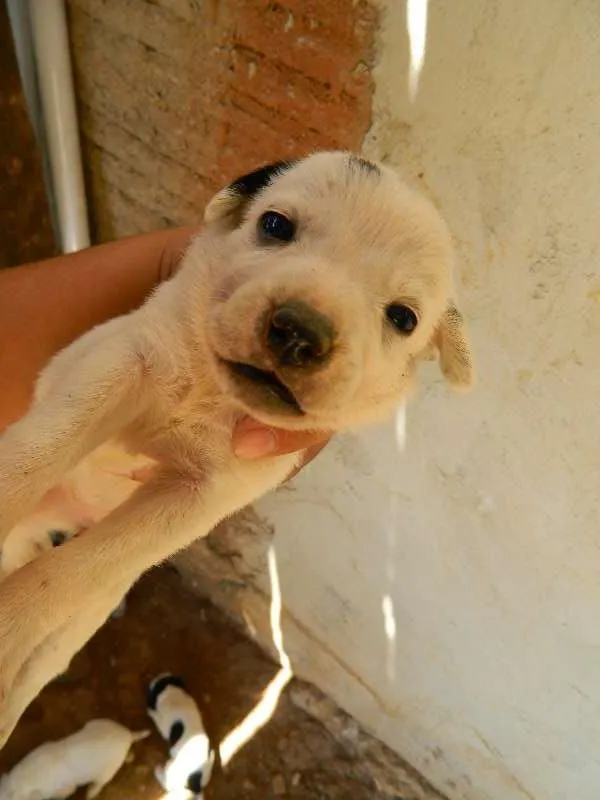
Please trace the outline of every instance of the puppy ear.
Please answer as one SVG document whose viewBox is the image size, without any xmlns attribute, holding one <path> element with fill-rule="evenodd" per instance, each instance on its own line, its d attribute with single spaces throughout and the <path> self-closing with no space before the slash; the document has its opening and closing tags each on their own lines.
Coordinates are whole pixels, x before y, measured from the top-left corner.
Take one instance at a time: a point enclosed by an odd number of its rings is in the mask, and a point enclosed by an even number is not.
<svg viewBox="0 0 600 800">
<path fill-rule="evenodd" d="M 206 207 L 203 220 L 207 223 L 221 220 L 226 221 L 234 227 L 240 222 L 244 208 L 250 200 L 274 181 L 276 177 L 293 166 L 296 161 L 279 161 L 260 168 L 235 180 L 227 187 L 216 194 Z"/>
<path fill-rule="evenodd" d="M 466 390 L 471 387 L 475 379 L 475 371 L 472 352 L 463 317 L 454 304 L 450 304 L 444 313 L 439 323 L 435 333 L 424 355 L 425 358 L 434 358 L 436 350 L 441 370 L 448 383 L 455 389 Z"/>
</svg>

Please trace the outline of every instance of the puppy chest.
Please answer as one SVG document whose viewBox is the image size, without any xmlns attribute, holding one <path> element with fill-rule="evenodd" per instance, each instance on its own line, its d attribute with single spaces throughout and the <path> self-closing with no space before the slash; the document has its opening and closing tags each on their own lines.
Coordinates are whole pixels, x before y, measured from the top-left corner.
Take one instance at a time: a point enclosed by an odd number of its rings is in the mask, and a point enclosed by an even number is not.
<svg viewBox="0 0 600 800">
<path fill-rule="evenodd" d="M 45 495 L 38 510 L 38 514 L 47 515 L 49 519 L 64 520 L 69 533 L 74 533 L 86 528 L 98 521 L 124 502 L 136 489 L 150 477 L 158 462 L 144 455 L 133 455 L 128 453 L 117 444 L 109 442 L 94 451 L 65 476 L 61 482 Z"/>
</svg>

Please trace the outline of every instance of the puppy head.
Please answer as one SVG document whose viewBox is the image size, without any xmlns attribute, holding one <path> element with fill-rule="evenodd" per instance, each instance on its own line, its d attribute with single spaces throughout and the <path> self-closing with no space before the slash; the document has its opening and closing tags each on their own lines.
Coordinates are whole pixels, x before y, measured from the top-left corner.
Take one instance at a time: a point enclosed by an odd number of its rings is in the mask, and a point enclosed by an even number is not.
<svg viewBox="0 0 600 800">
<path fill-rule="evenodd" d="M 439 214 L 427 201 L 405 186 L 391 169 L 345 153 L 327 151 L 296 162 L 283 162 L 262 168 L 233 182 L 210 202 L 206 210 L 205 254 L 210 248 L 210 268 L 202 274 L 202 292 L 208 297 L 206 338 L 221 385 L 247 413 L 264 422 L 290 428 L 338 429 L 376 420 L 389 414 L 410 390 L 418 361 L 436 354 L 445 378 L 455 387 L 466 387 L 472 382 L 472 360 L 464 324 L 452 298 L 452 246 L 449 232 Z"/>
<path fill-rule="evenodd" d="M 158 701 L 163 694 L 170 686 L 185 691 L 186 687 L 182 678 L 178 675 L 170 673 L 162 673 L 153 679 L 149 684 L 146 691 L 146 704 L 147 708 L 153 711 L 157 710 Z"/>
</svg>

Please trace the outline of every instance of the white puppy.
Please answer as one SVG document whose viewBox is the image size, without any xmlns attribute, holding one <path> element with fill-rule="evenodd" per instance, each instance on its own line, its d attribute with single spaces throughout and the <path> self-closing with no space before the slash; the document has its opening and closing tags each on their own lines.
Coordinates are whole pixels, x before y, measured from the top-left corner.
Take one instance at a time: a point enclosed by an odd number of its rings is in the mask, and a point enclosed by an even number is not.
<svg viewBox="0 0 600 800">
<path fill-rule="evenodd" d="M 154 773 L 162 787 L 167 791 L 199 798 L 210 779 L 214 762 L 214 756 L 209 739 L 205 731 L 201 714 L 195 701 L 186 690 L 183 680 L 178 676 L 170 674 L 163 674 L 154 679 L 149 685 L 147 693 L 147 711 L 164 740 L 169 744 L 170 757 L 164 767 L 158 768 Z"/>
<path fill-rule="evenodd" d="M 47 532 L 45 518 L 69 521 L 69 530 L 85 530 L 62 547 L 47 550 L 0 582 L 0 743 L 7 737 L 27 705 L 109 616 L 139 576 L 284 480 L 302 460 L 302 453 L 251 461 L 238 458 L 231 448 L 232 430 L 243 415 L 289 430 L 338 431 L 378 421 L 391 414 L 413 388 L 419 362 L 437 353 L 444 377 L 457 388 L 470 386 L 472 361 L 464 323 L 453 299 L 451 236 L 435 208 L 405 185 L 391 169 L 345 153 L 319 153 L 297 162 L 271 165 L 244 176 L 216 195 L 205 211 L 205 227 L 191 245 L 175 277 L 161 285 L 139 310 L 95 328 L 61 352 L 39 377 L 34 403 L 26 415 L 0 436 L 0 543 L 32 514 Z"/>
<path fill-rule="evenodd" d="M 79 787 L 87 786 L 86 799 L 92 800 L 116 774 L 125 761 L 133 743 L 149 736 L 149 731 L 133 732 L 110 719 L 96 719 L 90 721 L 75 733 L 60 740 L 45 743 L 35 749 L 0 779 L 0 800 L 63 800 L 73 794 Z"/>
</svg>

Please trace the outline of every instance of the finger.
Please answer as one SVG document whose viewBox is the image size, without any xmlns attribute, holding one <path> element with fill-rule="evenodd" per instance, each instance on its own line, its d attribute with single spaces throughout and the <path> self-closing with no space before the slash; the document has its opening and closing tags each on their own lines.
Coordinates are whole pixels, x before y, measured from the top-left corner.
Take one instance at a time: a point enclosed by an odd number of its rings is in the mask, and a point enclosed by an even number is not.
<svg viewBox="0 0 600 800">
<path fill-rule="evenodd" d="M 238 423 L 233 433 L 233 448 L 236 455 L 241 458 L 248 459 L 255 459 L 271 455 L 280 455 L 310 448 L 317 445 L 322 445 L 327 441 L 331 434 L 323 431 L 291 431 L 265 426 L 250 418 L 245 418 Z"/>
</svg>

